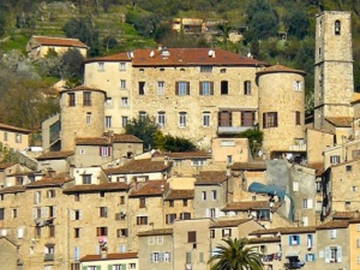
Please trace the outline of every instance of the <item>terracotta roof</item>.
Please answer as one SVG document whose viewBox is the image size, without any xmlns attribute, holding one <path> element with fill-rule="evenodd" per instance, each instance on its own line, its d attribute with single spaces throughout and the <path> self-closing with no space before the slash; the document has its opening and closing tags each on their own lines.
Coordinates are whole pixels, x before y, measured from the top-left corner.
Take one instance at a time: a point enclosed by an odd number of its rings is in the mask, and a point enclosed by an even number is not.
<svg viewBox="0 0 360 270">
<path fill-rule="evenodd" d="M 244 57 L 234 53 L 221 49 L 212 49 L 215 53 L 215 57 L 209 57 L 209 48 L 170 48 L 166 50 L 169 52 L 169 56 L 163 56 L 159 50 L 153 49 L 137 49 L 131 53 L 126 53 L 124 52 L 108 56 L 95 58 L 86 60 L 86 62 L 111 61 L 132 61 L 132 66 L 183 66 L 206 65 L 252 66 L 268 65 L 266 63 L 252 58 Z M 150 53 L 154 54 L 151 58 Z M 134 57 L 132 59 L 130 54 Z"/>
<path fill-rule="evenodd" d="M 106 137 L 81 137 L 75 139 L 75 144 L 78 145 L 110 145 L 111 143 L 110 138 Z"/>
<path fill-rule="evenodd" d="M 351 219 L 356 218 L 354 217 L 359 217 L 360 213 L 359 211 L 337 211 L 332 215 L 333 220 L 344 219 L 348 220 Z"/>
<path fill-rule="evenodd" d="M 194 151 L 192 152 L 169 152 L 165 153 L 165 156 L 167 156 L 171 159 L 186 159 L 203 158 L 207 158 L 207 159 L 211 158 L 211 154 L 205 151 Z"/>
<path fill-rule="evenodd" d="M 140 236 L 146 236 L 163 235 L 172 235 L 173 233 L 173 229 L 169 228 L 165 229 L 158 229 L 147 231 L 140 232 L 139 231 L 138 236 L 142 237 Z"/>
<path fill-rule="evenodd" d="M 308 167 L 316 170 L 315 171 L 316 176 L 319 176 L 323 174 L 325 170 L 324 164 L 320 162 L 321 163 L 314 163 L 308 164 Z"/>
<path fill-rule="evenodd" d="M 59 37 L 39 36 L 33 36 L 32 38 L 38 43 L 42 45 L 57 46 L 65 46 L 74 47 L 87 48 L 89 47 L 78 39 L 68 38 Z"/>
<path fill-rule="evenodd" d="M 3 170 L 17 164 L 16 162 L 8 162 L 4 163 L 0 163 L 0 170 Z"/>
<path fill-rule="evenodd" d="M 228 178 L 225 171 L 203 171 L 196 177 L 197 179 L 194 185 L 213 185 L 220 184 L 227 180 Z"/>
<path fill-rule="evenodd" d="M 112 139 L 113 143 L 143 143 L 143 141 L 139 138 L 131 134 L 113 134 Z"/>
<path fill-rule="evenodd" d="M 274 66 L 267 67 L 262 70 L 257 72 L 256 75 L 258 76 L 269 73 L 276 73 L 280 72 L 287 73 L 297 73 L 301 75 L 306 75 L 306 72 L 305 72 L 301 70 L 293 69 L 282 65 L 276 64 L 278 65 L 272 65 Z"/>
<path fill-rule="evenodd" d="M 306 226 L 304 227 L 281 227 L 269 229 L 259 230 L 250 233 L 250 235 L 256 235 L 271 234 L 275 234 L 279 233 L 283 234 L 302 233 L 307 233 L 314 232 L 316 231 L 316 227 L 312 226 Z"/>
<path fill-rule="evenodd" d="M 110 175 L 113 174 L 123 174 L 142 173 L 161 172 L 167 170 L 169 167 L 169 165 L 165 165 L 164 161 L 153 161 L 149 159 L 144 159 L 142 160 L 132 160 L 122 166 L 116 168 L 112 168 L 104 170 L 106 174 Z"/>
<path fill-rule="evenodd" d="M 48 152 L 44 153 L 36 158 L 38 160 L 43 160 L 60 159 L 65 159 L 74 154 L 73 151 L 59 151 L 55 152 L 56 151 L 52 152 Z"/>
<path fill-rule="evenodd" d="M 27 134 L 31 133 L 31 130 L 26 129 L 10 125 L 2 123 L 0 123 L 0 130 L 5 130 L 15 132 L 23 133 Z"/>
<path fill-rule="evenodd" d="M 328 222 L 324 224 L 317 226 L 317 230 L 331 229 L 340 228 L 347 228 L 348 226 L 348 221 L 346 220 L 334 220 L 329 222 Z"/>
<path fill-rule="evenodd" d="M 226 205 L 223 209 L 223 211 L 245 211 L 253 209 L 268 209 L 270 208 L 270 204 L 269 201 L 242 201 L 240 202 L 232 202 Z M 280 205 L 280 203 L 275 203 L 275 205 L 271 208 L 278 208 Z"/>
<path fill-rule="evenodd" d="M 81 262 L 92 261 L 112 260 L 131 259 L 138 258 L 138 253 L 134 252 L 130 253 L 108 253 L 106 257 L 107 258 L 102 258 L 101 255 L 87 255 L 81 258 L 80 260 Z"/>
<path fill-rule="evenodd" d="M 77 145 L 108 145 L 112 143 L 142 143 L 143 141 L 137 137 L 133 135 L 129 134 L 112 134 L 105 133 L 103 137 L 82 137 L 76 138 L 76 141 L 75 141 Z"/>
<path fill-rule="evenodd" d="M 255 244 L 268 243 L 277 242 L 281 242 L 281 237 L 260 237 L 258 238 L 249 238 L 248 240 L 248 244 Z"/>
<path fill-rule="evenodd" d="M 27 188 L 47 187 L 50 187 L 55 186 L 53 187 L 61 186 L 66 183 L 72 181 L 70 178 L 66 177 L 60 177 L 54 176 L 56 177 L 44 177 L 40 180 L 36 181 L 26 185 Z"/>
<path fill-rule="evenodd" d="M 92 87 L 83 85 L 79 85 L 81 86 L 78 86 L 74 88 L 69 89 L 65 88 L 61 89 L 60 92 L 66 92 L 83 91 L 96 91 L 104 93 L 106 96 L 106 91 L 104 91 L 104 90 Z"/>
<path fill-rule="evenodd" d="M 351 103 L 356 103 L 360 102 L 360 93 L 353 93 L 353 98 Z"/>
<path fill-rule="evenodd" d="M 152 196 L 160 196 L 163 194 L 166 182 L 167 181 L 161 180 L 151 180 L 149 181 L 148 181 L 143 185 L 138 188 L 133 190 L 130 194 L 130 197 Z"/>
<path fill-rule="evenodd" d="M 328 122 L 337 127 L 351 127 L 353 119 L 354 118 L 348 117 L 329 117 L 325 118 Z"/>
<path fill-rule="evenodd" d="M 95 185 L 96 184 L 76 185 L 72 186 L 63 190 L 64 193 L 83 192 L 85 193 L 87 192 L 108 191 L 127 190 L 128 190 L 129 186 L 125 183 L 119 182 L 115 182 L 113 183 L 106 183 Z"/>
<path fill-rule="evenodd" d="M 193 199 L 194 197 L 194 190 L 170 190 L 170 191 L 166 197 L 165 200 L 171 200 L 188 199 Z"/>
<path fill-rule="evenodd" d="M 1 189 L 0 190 L 0 194 L 5 194 L 12 193 L 23 192 L 25 191 L 25 187 L 23 186 L 8 186 L 10 187 L 5 187 Z"/>
<path fill-rule="evenodd" d="M 253 171 L 266 170 L 266 165 L 265 161 L 255 161 L 251 162 L 237 162 L 232 165 L 231 169 L 234 170 L 242 170 Z"/>
<path fill-rule="evenodd" d="M 247 222 L 251 220 L 252 219 L 237 219 L 233 220 L 215 220 L 213 224 L 213 225 L 210 226 L 210 228 L 215 228 L 232 227 L 236 227 Z"/>
</svg>

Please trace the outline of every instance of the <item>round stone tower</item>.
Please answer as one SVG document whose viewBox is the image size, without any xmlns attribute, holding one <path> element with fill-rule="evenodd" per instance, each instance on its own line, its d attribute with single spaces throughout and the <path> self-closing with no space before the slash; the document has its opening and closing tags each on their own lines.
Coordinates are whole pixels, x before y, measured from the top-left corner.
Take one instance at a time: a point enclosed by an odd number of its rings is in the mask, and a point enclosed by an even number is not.
<svg viewBox="0 0 360 270">
<path fill-rule="evenodd" d="M 66 89 L 61 91 L 60 95 L 60 105 L 61 111 L 60 115 L 61 125 L 61 131 L 60 135 L 61 139 L 61 149 L 66 151 L 70 150 L 74 150 L 75 142 L 75 137 L 99 137 L 103 135 L 104 131 L 104 106 L 106 97 L 106 93 L 105 91 L 84 86 L 79 86 L 73 89 Z"/>
<path fill-rule="evenodd" d="M 257 72 L 257 83 L 259 87 L 259 126 L 264 135 L 263 146 L 267 158 L 273 157 L 277 154 L 306 151 L 304 141 L 305 134 L 304 125 L 304 101 L 305 97 L 304 80 L 305 72 L 293 69 L 280 65 L 274 65 Z"/>
</svg>

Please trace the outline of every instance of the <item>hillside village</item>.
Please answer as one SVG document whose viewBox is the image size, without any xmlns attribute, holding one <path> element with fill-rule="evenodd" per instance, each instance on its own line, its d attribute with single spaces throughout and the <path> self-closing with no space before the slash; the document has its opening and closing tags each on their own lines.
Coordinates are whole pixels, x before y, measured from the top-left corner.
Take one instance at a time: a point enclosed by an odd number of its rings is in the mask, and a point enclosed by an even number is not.
<svg viewBox="0 0 360 270">
<path fill-rule="evenodd" d="M 103 56 L 87 57 L 84 61 L 83 84 L 57 87 L 60 110 L 41 123 L 41 147 L 32 145 L 32 130 L 0 122 L 0 145 L 17 157 L 0 162 L 0 269 L 91 270 L 105 269 L 114 270 L 169 270 L 209 270 L 214 263 L 211 259 L 225 239 L 247 238 L 246 245 L 260 253 L 264 270 L 286 269 L 360 269 L 360 203 L 358 199 L 360 190 L 360 94 L 354 91 L 353 58 L 351 11 L 324 11 L 316 15 L 314 58 L 314 109 L 312 115 L 305 115 L 306 72 L 279 64 L 272 65 L 249 54 L 243 56 L 221 48 L 170 48 L 161 45 L 151 48 L 139 48 Z M 153 120 L 161 133 L 191 141 L 196 147 L 190 151 L 169 151 L 148 146 L 144 139 L 129 133 L 127 128 L 133 120 L 144 121 Z M 27 43 L 26 50 L 30 59 L 42 59 L 50 52 L 63 54 L 70 50 L 77 50 L 86 58 L 90 47 L 78 39 L 35 35 Z M 260 136 L 254 140 L 251 133 Z"/>
</svg>

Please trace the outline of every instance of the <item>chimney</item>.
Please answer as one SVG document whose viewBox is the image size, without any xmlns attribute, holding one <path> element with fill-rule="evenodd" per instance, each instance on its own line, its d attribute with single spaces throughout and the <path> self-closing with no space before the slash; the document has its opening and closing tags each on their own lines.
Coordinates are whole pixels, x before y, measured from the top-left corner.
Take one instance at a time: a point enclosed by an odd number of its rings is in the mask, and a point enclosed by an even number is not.
<svg viewBox="0 0 360 270">
<path fill-rule="evenodd" d="M 158 44 L 158 51 L 160 51 L 161 52 L 163 48 L 162 44 Z"/>
<path fill-rule="evenodd" d="M 152 59 L 155 55 L 155 51 L 153 50 L 151 50 L 149 55 Z"/>
<path fill-rule="evenodd" d="M 215 56 L 215 50 L 211 49 L 208 51 L 208 56 L 214 58 L 215 58 L 216 54 Z"/>
</svg>

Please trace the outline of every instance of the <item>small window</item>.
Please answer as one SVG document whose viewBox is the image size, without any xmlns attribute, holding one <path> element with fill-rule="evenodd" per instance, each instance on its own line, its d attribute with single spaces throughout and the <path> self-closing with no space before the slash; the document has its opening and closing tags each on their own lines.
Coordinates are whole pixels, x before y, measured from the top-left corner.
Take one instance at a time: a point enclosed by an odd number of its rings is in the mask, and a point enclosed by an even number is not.
<svg viewBox="0 0 360 270">
<path fill-rule="evenodd" d="M 129 106 L 128 97 L 122 97 L 121 99 L 121 103 L 123 107 L 128 107 Z"/>
<path fill-rule="evenodd" d="M 166 224 L 173 224 L 176 219 L 176 214 L 167 214 L 166 217 Z"/>
<path fill-rule="evenodd" d="M 214 190 L 211 192 L 212 196 L 212 200 L 217 200 L 217 192 L 218 191 Z"/>
<path fill-rule="evenodd" d="M 290 235 L 289 238 L 289 245 L 292 246 L 296 246 L 300 244 L 300 236 L 298 235 Z"/>
<path fill-rule="evenodd" d="M 16 133 L 15 138 L 16 143 L 21 143 L 22 141 L 22 134 L 18 133 Z"/>
<path fill-rule="evenodd" d="M 138 83 L 138 91 L 139 95 L 145 95 L 145 83 L 146 82 L 142 81 Z"/>
<path fill-rule="evenodd" d="M 338 155 L 333 155 L 335 156 L 330 156 L 330 163 L 333 165 L 340 163 L 340 156 Z"/>
<path fill-rule="evenodd" d="M 122 89 L 126 89 L 126 80 L 122 80 L 124 79 L 120 80 L 120 88 Z"/>
<path fill-rule="evenodd" d="M 86 124 L 89 124 L 87 125 L 91 124 L 92 120 L 92 113 L 91 112 L 87 112 L 86 115 Z"/>
<path fill-rule="evenodd" d="M 353 171 L 352 170 L 352 166 L 351 165 L 347 165 L 346 167 L 346 171 L 349 172 Z"/>
<path fill-rule="evenodd" d="M 83 95 L 83 105 L 86 106 L 91 106 L 91 92 L 84 92 Z"/>
<path fill-rule="evenodd" d="M 139 114 L 139 120 L 144 121 L 146 120 L 147 114 L 145 111 L 140 111 Z"/>
<path fill-rule="evenodd" d="M 294 90 L 297 91 L 302 91 L 302 82 L 297 80 L 297 81 L 294 82 Z"/>
<path fill-rule="evenodd" d="M 220 73 L 226 73 L 226 68 L 222 68 L 221 70 L 220 68 Z"/>
<path fill-rule="evenodd" d="M 196 242 L 196 231 L 189 231 L 188 234 L 188 243 L 192 243 Z"/>
<path fill-rule="evenodd" d="M 163 81 L 158 81 L 157 84 L 157 93 L 160 97 L 161 96 L 165 95 L 165 82 Z"/>
<path fill-rule="evenodd" d="M 244 82 L 244 95 L 251 95 L 251 81 L 247 81 L 249 80 L 245 81 Z"/>
<path fill-rule="evenodd" d="M 200 72 L 205 73 L 211 73 L 213 69 L 213 67 L 211 66 L 200 66 Z"/>
<path fill-rule="evenodd" d="M 126 128 L 126 127 L 128 123 L 128 117 L 126 116 L 122 116 L 121 119 L 122 123 L 122 127 L 125 128 Z"/>
<path fill-rule="evenodd" d="M 174 207 L 174 200 L 169 200 L 169 207 Z"/>
<path fill-rule="evenodd" d="M 269 128 L 278 127 L 278 113 L 276 112 L 266 112 L 268 113 L 263 113 L 263 128 Z"/>
<path fill-rule="evenodd" d="M 337 230 L 336 229 L 332 229 L 331 231 L 330 229 L 330 239 L 336 239 L 337 237 Z"/>
<path fill-rule="evenodd" d="M 210 231 L 210 237 L 211 239 L 215 238 L 215 231 L 216 230 L 212 229 Z"/>
<path fill-rule="evenodd" d="M 176 82 L 176 88 L 175 86 L 176 94 L 176 95 L 181 96 L 191 95 L 190 94 L 190 83 L 186 81 L 178 81 L 180 82 Z"/>
<path fill-rule="evenodd" d="M 140 198 L 139 199 L 139 208 L 145 208 L 146 206 L 146 198 L 144 197 Z"/>
<path fill-rule="evenodd" d="M 202 200 L 206 200 L 207 198 L 207 192 L 206 191 L 202 191 Z"/>
<path fill-rule="evenodd" d="M 90 174 L 85 174 L 83 175 L 82 176 L 82 180 L 83 184 L 92 184 L 92 175 Z"/>
<path fill-rule="evenodd" d="M 211 113 L 209 112 L 203 112 L 202 117 L 202 126 L 205 127 L 210 127 Z"/>
<path fill-rule="evenodd" d="M 222 229 L 222 237 L 231 237 L 232 233 L 232 232 L 231 228 L 226 228 L 228 229 Z"/>
<path fill-rule="evenodd" d="M 104 72 L 105 71 L 104 66 L 104 62 L 99 62 L 98 65 L 98 71 L 100 72 Z"/>
<path fill-rule="evenodd" d="M 228 81 L 221 81 L 221 95 L 228 95 Z"/>
<path fill-rule="evenodd" d="M 74 238 L 80 238 L 80 228 L 74 228 Z"/>
<path fill-rule="evenodd" d="M 296 125 L 301 125 L 301 112 L 297 111 L 295 113 L 295 121 Z"/>
<path fill-rule="evenodd" d="M 108 228 L 106 227 L 97 227 L 96 230 L 96 236 L 107 236 L 108 234 Z"/>
<path fill-rule="evenodd" d="M 203 96 L 208 96 L 213 95 L 213 82 L 207 81 L 202 81 L 204 82 L 200 82 L 199 90 L 199 94 Z"/>
<path fill-rule="evenodd" d="M 111 128 L 112 126 L 112 117 L 110 116 L 105 116 L 105 128 Z"/>
<path fill-rule="evenodd" d="M 137 216 L 136 221 L 137 219 L 137 225 L 147 225 L 148 223 L 148 217 L 146 216 Z"/>
<path fill-rule="evenodd" d="M 181 128 L 185 128 L 187 125 L 187 113 L 185 112 L 180 112 L 179 115 L 179 127 Z"/>
<path fill-rule="evenodd" d="M 68 106 L 75 106 L 75 93 L 68 93 Z"/>
<path fill-rule="evenodd" d="M 335 26 L 335 35 L 340 35 L 341 33 L 341 22 L 338 20 L 336 20 L 335 23 L 334 28 Z"/>
<path fill-rule="evenodd" d="M 186 207 L 188 206 L 188 200 L 187 199 L 183 199 L 183 206 Z"/>
<path fill-rule="evenodd" d="M 161 129 L 162 128 L 165 126 L 166 120 L 166 116 L 165 112 L 161 111 L 163 112 L 158 112 L 157 117 L 157 123 Z"/>
<path fill-rule="evenodd" d="M 125 71 L 126 69 L 126 62 L 120 62 L 119 65 L 119 70 L 121 71 Z"/>
<path fill-rule="evenodd" d="M 6 141 L 8 140 L 8 132 L 4 131 L 4 135 L 3 133 L 4 137 L 3 135 L 4 141 Z"/>
</svg>

